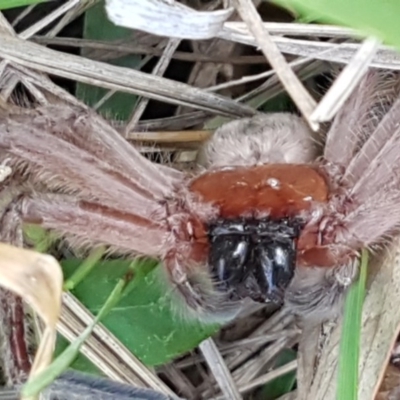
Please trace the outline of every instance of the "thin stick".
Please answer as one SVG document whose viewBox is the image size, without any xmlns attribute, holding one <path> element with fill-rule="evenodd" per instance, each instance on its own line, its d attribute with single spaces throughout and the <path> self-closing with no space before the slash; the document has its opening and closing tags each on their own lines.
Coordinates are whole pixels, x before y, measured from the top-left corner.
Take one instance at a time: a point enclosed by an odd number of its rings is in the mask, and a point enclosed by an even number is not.
<svg viewBox="0 0 400 400">
<path fill-rule="evenodd" d="M 81 0 L 75 7 L 70 9 L 67 13 L 65 13 L 55 26 L 48 32 L 46 33 L 46 37 L 53 37 L 57 35 L 64 27 L 76 19 L 81 15 L 87 10 L 99 2 L 101 0 Z"/>
<path fill-rule="evenodd" d="M 52 22 L 60 16 L 67 12 L 69 10 L 77 5 L 81 0 L 70 0 L 40 20 L 24 31 L 19 34 L 19 37 L 23 39 L 27 39 L 34 35 Z"/>
<path fill-rule="evenodd" d="M 14 27 L 21 21 L 29 14 L 31 13 L 36 6 L 38 4 L 32 4 L 21 11 L 21 13 L 12 21 L 11 26 Z"/>
<path fill-rule="evenodd" d="M 343 70 L 320 102 L 311 116 L 311 120 L 317 123 L 330 121 L 347 100 L 368 70 L 370 63 L 376 52 L 380 44 L 379 40 L 375 38 L 367 38 L 359 49 L 352 60 Z"/>
<path fill-rule="evenodd" d="M 244 393 L 249 391 L 259 386 L 264 385 L 279 377 L 284 375 L 297 369 L 297 360 L 294 360 L 263 375 L 244 385 L 239 386 L 239 392 Z M 211 400 L 224 400 L 224 397 L 216 397 Z"/>
<path fill-rule="evenodd" d="M 176 131 L 154 132 L 130 132 L 124 135 L 125 139 L 132 140 L 141 142 L 162 143 L 175 143 L 202 142 L 206 140 L 211 137 L 213 131 L 207 130 L 196 130 L 190 131 L 186 130 L 184 131 Z"/>
<path fill-rule="evenodd" d="M 273 22 L 264 22 L 263 25 L 269 32 L 278 35 L 303 36 L 310 36 L 332 38 L 359 37 L 363 34 L 352 29 L 331 25 L 310 24 L 290 22 L 291 23 Z M 249 35 L 249 30 L 244 22 L 228 21 L 224 23 L 224 31 L 230 31 L 230 30 Z"/>
<path fill-rule="evenodd" d="M 152 72 L 153 75 L 162 76 L 165 72 L 171 60 L 174 53 L 181 42 L 181 39 L 170 39 L 167 44 L 164 50 L 163 54 L 154 68 Z M 144 97 L 138 99 L 138 101 L 134 111 L 129 121 L 126 126 L 126 133 L 128 134 L 138 123 L 149 102 L 149 98 L 142 98 Z"/>
<path fill-rule="evenodd" d="M 209 338 L 202 342 L 199 347 L 203 354 L 205 359 L 221 389 L 224 394 L 226 399 L 233 400 L 242 400 L 242 398 L 225 363 L 215 344 L 211 338 Z"/>
<path fill-rule="evenodd" d="M 359 43 L 334 43 L 308 40 L 288 38 L 279 36 L 273 36 L 272 39 L 282 53 L 305 57 L 312 57 L 316 59 L 324 60 L 337 63 L 348 64 L 354 55 L 361 46 Z M 371 67 L 394 70 L 400 70 L 400 58 L 399 54 L 393 47 L 381 45 L 378 50 L 371 63 Z M 249 35 L 239 34 L 233 31 L 223 31 L 217 36 L 226 40 L 257 47 L 258 44 L 254 37 Z"/>
</svg>

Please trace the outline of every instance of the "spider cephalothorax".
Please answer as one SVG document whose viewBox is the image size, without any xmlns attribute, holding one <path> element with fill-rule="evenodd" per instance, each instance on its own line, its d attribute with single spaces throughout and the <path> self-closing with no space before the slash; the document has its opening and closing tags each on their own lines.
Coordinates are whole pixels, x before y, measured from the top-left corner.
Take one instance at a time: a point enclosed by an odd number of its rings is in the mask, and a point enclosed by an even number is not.
<svg viewBox="0 0 400 400">
<path fill-rule="evenodd" d="M 189 175 L 163 165 L 155 165 L 143 157 L 99 116 L 85 109 L 57 106 L 26 110 L 3 107 L 0 116 L 0 157 L 14 172 L 0 183 L 2 222 L 0 233 L 3 240 L 18 230 L 18 222 L 28 221 L 56 231 L 75 245 L 106 245 L 119 253 L 155 257 L 163 260 L 168 278 L 187 309 L 198 318 L 228 319 L 234 316 L 238 301 L 245 297 L 260 301 L 283 301 L 295 312 L 303 316 L 330 317 L 356 275 L 358 268 L 358 253 L 362 247 L 374 245 L 397 231 L 400 225 L 400 178 L 394 171 L 400 166 L 400 105 L 398 80 L 371 70 L 336 118 L 327 135 L 325 146 L 319 159 L 315 139 L 302 119 L 292 114 L 268 114 L 230 122 L 221 127 L 200 150 L 198 160 L 202 172 Z"/>
</svg>

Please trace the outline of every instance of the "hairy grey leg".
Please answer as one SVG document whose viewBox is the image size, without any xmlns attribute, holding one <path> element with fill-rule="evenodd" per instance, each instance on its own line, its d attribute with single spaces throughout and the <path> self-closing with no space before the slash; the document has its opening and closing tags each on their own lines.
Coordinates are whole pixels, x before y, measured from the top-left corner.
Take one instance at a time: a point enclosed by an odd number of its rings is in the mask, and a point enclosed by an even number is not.
<svg viewBox="0 0 400 400">
<path fill-rule="evenodd" d="M 285 306 L 289 308 L 293 313 L 308 321 L 323 322 L 327 320 L 335 318 L 340 312 L 342 308 L 345 296 L 349 288 L 356 278 L 359 270 L 359 260 L 356 260 L 351 263 L 342 266 L 330 268 L 308 267 L 298 267 L 295 272 L 295 275 L 285 294 Z"/>
</svg>

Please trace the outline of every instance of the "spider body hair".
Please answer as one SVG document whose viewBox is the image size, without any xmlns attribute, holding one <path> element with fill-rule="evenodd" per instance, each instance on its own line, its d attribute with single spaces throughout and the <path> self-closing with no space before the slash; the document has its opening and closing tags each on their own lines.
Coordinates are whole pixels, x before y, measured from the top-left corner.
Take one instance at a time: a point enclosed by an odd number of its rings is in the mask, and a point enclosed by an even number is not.
<svg viewBox="0 0 400 400">
<path fill-rule="evenodd" d="M 288 113 L 259 114 L 251 118 L 245 118 L 228 122 L 214 132 L 212 139 L 206 142 L 199 151 L 198 162 L 208 168 L 219 168 L 229 166 L 249 166 L 278 163 L 299 164 L 312 162 L 317 157 L 317 147 L 313 139 L 313 133 L 303 119 L 293 114 Z"/>
</svg>

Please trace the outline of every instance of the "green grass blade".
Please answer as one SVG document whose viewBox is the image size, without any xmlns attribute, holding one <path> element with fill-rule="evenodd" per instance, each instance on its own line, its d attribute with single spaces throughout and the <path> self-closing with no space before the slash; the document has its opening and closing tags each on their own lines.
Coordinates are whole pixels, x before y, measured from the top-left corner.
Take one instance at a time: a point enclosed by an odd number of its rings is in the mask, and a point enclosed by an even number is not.
<svg viewBox="0 0 400 400">
<path fill-rule="evenodd" d="M 368 252 L 363 249 L 361 257 L 361 262 L 359 278 L 350 289 L 346 299 L 343 321 L 342 335 L 340 346 L 338 375 L 337 400 L 357 400 L 358 394 L 359 355 L 360 349 L 361 325 L 362 310 L 365 294 L 368 260 Z"/>
<path fill-rule="evenodd" d="M 0 10 L 8 9 L 17 7 L 26 6 L 38 3 L 41 3 L 47 0 L 0 0 Z"/>
<path fill-rule="evenodd" d="M 93 269 L 103 256 L 106 250 L 104 246 L 102 246 L 92 250 L 89 255 L 82 263 L 77 269 L 74 273 L 64 284 L 64 290 L 69 291 L 74 289 Z"/>
<path fill-rule="evenodd" d="M 36 396 L 45 388 L 49 385 L 68 368 L 77 356 L 82 345 L 92 332 L 95 326 L 118 302 L 121 299 L 123 292 L 127 285 L 126 280 L 121 279 L 116 286 L 92 323 L 84 330 L 80 336 L 65 349 L 63 353 L 58 356 L 47 368 L 34 378 L 26 383 L 23 388 L 22 391 L 23 396 L 31 397 Z"/>
</svg>

